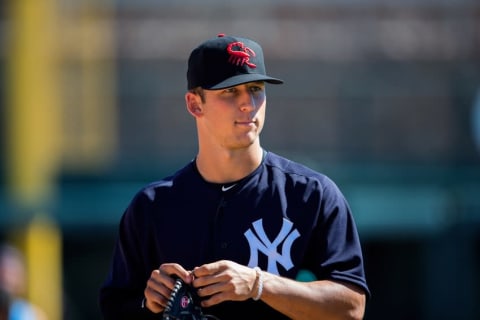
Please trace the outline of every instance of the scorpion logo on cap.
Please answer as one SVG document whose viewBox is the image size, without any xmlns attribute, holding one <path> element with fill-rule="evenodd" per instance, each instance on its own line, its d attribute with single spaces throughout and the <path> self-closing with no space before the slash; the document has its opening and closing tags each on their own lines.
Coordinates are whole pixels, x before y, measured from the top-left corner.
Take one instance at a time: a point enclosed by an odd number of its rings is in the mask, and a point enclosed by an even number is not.
<svg viewBox="0 0 480 320">
<path fill-rule="evenodd" d="M 248 47 L 246 47 L 244 43 L 240 42 L 231 42 L 227 47 L 227 51 L 230 56 L 228 60 L 231 63 L 238 66 L 243 66 L 244 64 L 251 68 L 256 68 L 256 65 L 250 61 L 250 57 L 255 57 L 256 55 L 254 51 Z"/>
</svg>

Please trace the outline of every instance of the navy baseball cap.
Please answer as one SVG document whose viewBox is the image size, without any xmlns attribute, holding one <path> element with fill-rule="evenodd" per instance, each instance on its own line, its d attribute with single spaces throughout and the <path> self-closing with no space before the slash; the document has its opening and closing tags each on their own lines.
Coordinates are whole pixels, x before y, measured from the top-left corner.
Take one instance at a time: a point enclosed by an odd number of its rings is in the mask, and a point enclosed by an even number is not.
<svg viewBox="0 0 480 320">
<path fill-rule="evenodd" d="M 187 78 L 189 90 L 198 87 L 213 90 L 226 88 L 249 82 L 262 81 L 274 84 L 283 84 L 282 80 L 266 75 L 263 53 L 261 46 L 253 40 L 219 34 L 217 37 L 206 41 L 192 51 L 188 60 L 188 65 Z"/>
</svg>

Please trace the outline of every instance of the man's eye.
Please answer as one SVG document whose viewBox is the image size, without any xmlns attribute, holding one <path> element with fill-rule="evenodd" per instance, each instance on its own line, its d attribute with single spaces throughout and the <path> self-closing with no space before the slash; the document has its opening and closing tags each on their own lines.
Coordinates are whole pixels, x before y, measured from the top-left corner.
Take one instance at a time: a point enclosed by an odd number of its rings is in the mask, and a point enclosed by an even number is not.
<svg viewBox="0 0 480 320">
<path fill-rule="evenodd" d="M 231 88 L 227 88 L 223 91 L 226 93 L 232 93 L 236 92 L 236 88 L 232 87 Z"/>
<path fill-rule="evenodd" d="M 252 86 L 250 89 L 250 91 L 255 92 L 259 92 L 263 91 L 263 87 L 257 86 Z"/>
</svg>

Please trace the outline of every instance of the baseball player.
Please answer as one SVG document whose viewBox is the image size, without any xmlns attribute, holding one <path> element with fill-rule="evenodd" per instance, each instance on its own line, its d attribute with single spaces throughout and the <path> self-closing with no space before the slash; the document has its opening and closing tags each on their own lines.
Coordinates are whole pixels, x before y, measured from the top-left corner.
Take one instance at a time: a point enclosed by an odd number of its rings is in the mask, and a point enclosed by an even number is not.
<svg viewBox="0 0 480 320">
<path fill-rule="evenodd" d="M 204 42 L 192 51 L 188 61 L 186 107 L 195 120 L 198 134 L 198 152 L 195 158 L 170 176 L 146 186 L 135 195 L 121 219 L 110 271 L 100 291 L 100 306 L 105 319 L 158 319 L 162 317 L 178 277 L 197 291 L 202 310 L 214 319 L 226 320 L 237 319 L 362 319 L 369 292 L 365 277 L 361 247 L 355 224 L 346 200 L 333 181 L 324 175 L 262 148 L 259 137 L 265 121 L 266 97 L 266 84 L 282 84 L 282 80 L 267 75 L 261 46 L 250 39 L 221 35 Z M 298 273 L 307 269 L 316 279 L 311 281 L 298 281 Z"/>
</svg>

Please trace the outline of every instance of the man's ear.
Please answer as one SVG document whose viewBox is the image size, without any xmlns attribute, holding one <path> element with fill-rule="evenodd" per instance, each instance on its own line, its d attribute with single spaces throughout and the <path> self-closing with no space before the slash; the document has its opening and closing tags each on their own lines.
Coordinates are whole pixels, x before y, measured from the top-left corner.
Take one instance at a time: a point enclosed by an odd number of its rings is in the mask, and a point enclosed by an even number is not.
<svg viewBox="0 0 480 320">
<path fill-rule="evenodd" d="M 202 109 L 201 104 L 200 97 L 191 92 L 187 92 L 185 95 L 186 106 L 189 113 L 193 115 L 194 117 L 198 117 L 202 115 Z"/>
</svg>

